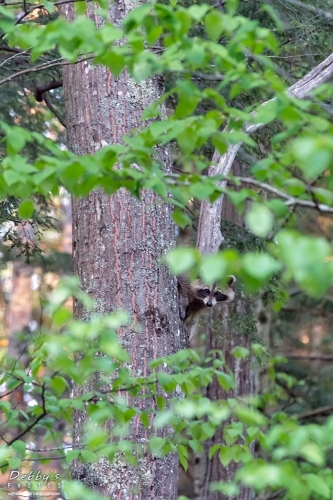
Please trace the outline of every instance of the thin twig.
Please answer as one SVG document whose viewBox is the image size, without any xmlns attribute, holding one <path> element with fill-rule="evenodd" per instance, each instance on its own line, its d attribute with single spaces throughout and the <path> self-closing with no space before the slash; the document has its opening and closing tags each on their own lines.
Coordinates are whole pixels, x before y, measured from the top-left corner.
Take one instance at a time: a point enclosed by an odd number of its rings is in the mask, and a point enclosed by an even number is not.
<svg viewBox="0 0 333 500">
<path fill-rule="evenodd" d="M 0 396 L 0 399 L 4 398 L 13 393 L 20 387 L 25 384 L 24 383 L 23 380 L 20 384 L 10 391 L 9 391 L 3 395 Z"/>
</svg>

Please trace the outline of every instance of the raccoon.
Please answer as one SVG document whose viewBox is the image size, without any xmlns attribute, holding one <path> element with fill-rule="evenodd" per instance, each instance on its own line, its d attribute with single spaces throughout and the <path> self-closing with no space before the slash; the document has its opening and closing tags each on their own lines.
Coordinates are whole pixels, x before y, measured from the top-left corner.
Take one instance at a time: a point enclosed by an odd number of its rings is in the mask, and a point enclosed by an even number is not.
<svg viewBox="0 0 333 500">
<path fill-rule="evenodd" d="M 180 316 L 186 323 L 190 331 L 190 339 L 193 335 L 193 327 L 195 328 L 197 318 L 202 311 L 207 307 L 211 307 L 220 302 L 229 302 L 233 300 L 235 295 L 232 287 L 236 280 L 234 276 L 229 276 L 227 281 L 228 287 L 227 289 L 221 291 L 217 289 L 216 283 L 208 288 L 201 280 L 196 280 L 195 282 L 191 283 L 187 275 L 183 274 L 177 276 L 180 311 Z"/>
</svg>

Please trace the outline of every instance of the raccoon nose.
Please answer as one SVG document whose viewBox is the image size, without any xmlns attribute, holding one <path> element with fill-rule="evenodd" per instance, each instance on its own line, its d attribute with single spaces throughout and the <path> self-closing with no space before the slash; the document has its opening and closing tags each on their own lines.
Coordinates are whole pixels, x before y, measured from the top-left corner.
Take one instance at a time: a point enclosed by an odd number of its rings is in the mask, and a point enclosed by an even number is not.
<svg viewBox="0 0 333 500">
<path fill-rule="evenodd" d="M 206 306 L 211 307 L 213 306 L 211 305 L 213 305 L 211 301 L 210 300 L 206 302 Z"/>
</svg>

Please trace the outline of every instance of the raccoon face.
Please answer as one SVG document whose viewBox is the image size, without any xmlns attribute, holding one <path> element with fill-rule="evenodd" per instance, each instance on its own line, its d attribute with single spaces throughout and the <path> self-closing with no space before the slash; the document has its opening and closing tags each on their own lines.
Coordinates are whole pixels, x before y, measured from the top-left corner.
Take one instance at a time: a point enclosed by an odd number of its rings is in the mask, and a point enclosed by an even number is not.
<svg viewBox="0 0 333 500">
<path fill-rule="evenodd" d="M 234 292 L 232 288 L 231 288 L 235 281 L 234 276 L 229 276 L 228 281 L 228 289 L 221 291 L 217 289 L 217 285 L 215 284 L 210 288 L 202 286 L 197 288 L 196 291 L 198 297 L 207 307 L 211 307 L 215 305 L 219 302 L 229 302 L 233 300 L 234 296 Z"/>
</svg>

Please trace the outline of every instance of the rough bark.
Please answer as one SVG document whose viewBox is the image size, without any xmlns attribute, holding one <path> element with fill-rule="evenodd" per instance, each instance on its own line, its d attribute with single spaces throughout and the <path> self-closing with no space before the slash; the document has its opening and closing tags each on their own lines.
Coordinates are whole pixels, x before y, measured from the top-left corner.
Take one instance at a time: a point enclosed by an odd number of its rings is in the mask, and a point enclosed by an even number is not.
<svg viewBox="0 0 333 500">
<path fill-rule="evenodd" d="M 213 401 L 231 398 L 237 398 L 254 394 L 255 384 L 255 375 L 248 359 L 237 359 L 230 353 L 235 346 L 241 346 L 250 350 L 252 338 L 249 332 L 255 325 L 251 310 L 254 306 L 253 301 L 238 292 L 234 304 L 226 305 L 220 309 L 216 308 L 212 312 L 206 326 L 206 350 L 222 350 L 225 356 L 226 363 L 234 375 L 236 388 L 227 392 L 221 388 L 216 379 L 208 386 L 206 396 Z M 197 464 L 197 471 L 195 476 L 197 481 L 197 499 L 206 500 L 226 500 L 231 497 L 225 496 L 218 492 L 209 492 L 209 484 L 216 481 L 231 482 L 240 464 L 233 461 L 225 467 L 221 463 L 217 452 L 210 461 L 207 457 L 210 447 L 218 443 L 223 443 L 223 427 L 229 423 L 227 421 L 215 434 L 209 444 L 205 448 L 205 454 Z M 242 487 L 237 496 L 237 500 L 250 500 L 254 497 L 251 489 Z"/>
<path fill-rule="evenodd" d="M 255 318 L 256 314 L 254 301 L 242 293 L 239 286 L 236 286 L 236 294 L 234 302 L 218 307 L 213 308 L 208 315 L 201 332 L 206 334 L 205 348 L 207 352 L 211 350 L 220 350 L 224 353 L 227 365 L 235 376 L 236 389 L 227 391 L 223 390 L 216 379 L 207 388 L 206 396 L 213 401 L 249 395 L 254 393 L 255 375 L 248 359 L 244 360 L 237 359 L 230 353 L 235 346 L 241 346 L 250 350 L 251 346 L 252 334 L 256 330 Z M 211 440 L 204 445 L 204 453 L 197 456 L 194 468 L 194 492 L 193 499 L 198 500 L 227 500 L 227 497 L 218 492 L 209 492 L 209 485 L 213 482 L 231 482 L 240 464 L 232 462 L 226 468 L 221 464 L 218 452 L 210 460 L 208 457 L 209 449 L 215 444 L 223 442 L 223 427 L 228 424 L 226 422 L 216 433 Z M 221 206 L 221 215 L 219 220 L 228 220 L 238 225 L 241 232 L 244 225 L 244 217 L 239 215 L 230 201 L 226 197 Z M 251 500 L 253 493 L 250 488 L 241 488 L 236 500 Z M 235 161 L 232 170 L 234 175 L 240 175 L 244 172 L 242 165 Z M 208 243 L 212 242 L 213 238 Z"/>
<path fill-rule="evenodd" d="M 140 202 L 132 197 L 124 188 L 111 197 L 98 190 L 91 192 L 86 199 L 73 199 L 73 256 L 75 273 L 79 276 L 83 289 L 95 300 L 97 313 L 105 314 L 120 308 L 127 310 L 140 329 L 135 331 L 130 327 L 123 327 L 118 333 L 121 344 L 129 353 L 131 374 L 149 375 L 148 361 L 152 359 L 174 353 L 182 347 L 179 324 L 178 298 L 175 278 L 171 276 L 169 270 L 159 263 L 159 259 L 175 245 L 175 228 L 171 218 L 171 207 L 149 191 L 143 191 Z M 159 77 L 136 85 L 126 72 L 115 79 L 104 67 L 93 67 L 87 62 L 64 68 L 64 85 L 66 104 L 68 143 L 71 150 L 78 154 L 92 153 L 104 144 L 122 143 L 122 136 L 131 130 L 145 126 L 140 122 L 141 112 L 163 92 L 163 86 Z M 174 500 L 177 496 L 178 458 L 172 454 L 162 459 L 152 457 L 146 450 L 137 467 L 131 467 L 120 459 L 110 464 L 106 458 L 95 464 L 84 465 L 76 460 L 72 468 L 72 477 L 83 482 L 86 486 L 110 499 L 135 500 Z M 129 438 L 138 443 L 146 443 L 152 430 L 146 430 L 137 418 L 131 426 Z M 120 1 L 110 6 L 110 16 L 113 23 L 117 25 L 122 15 L 131 8 L 130 2 Z M 88 416 L 83 412 L 76 412 L 74 424 L 74 444 L 79 444 L 83 438 L 83 426 Z M 160 148 L 157 153 L 166 170 L 171 170 L 171 155 L 168 147 Z M 74 303 L 75 318 L 86 317 L 80 303 Z M 74 387 L 74 397 L 88 391 L 91 386 L 87 383 L 82 387 Z M 144 401 L 128 400 L 142 409 L 154 403 L 148 399 Z M 69 20 L 74 16 L 73 4 L 66 4 L 65 13 Z M 94 19 L 94 14 L 90 10 L 89 16 Z"/>
</svg>

